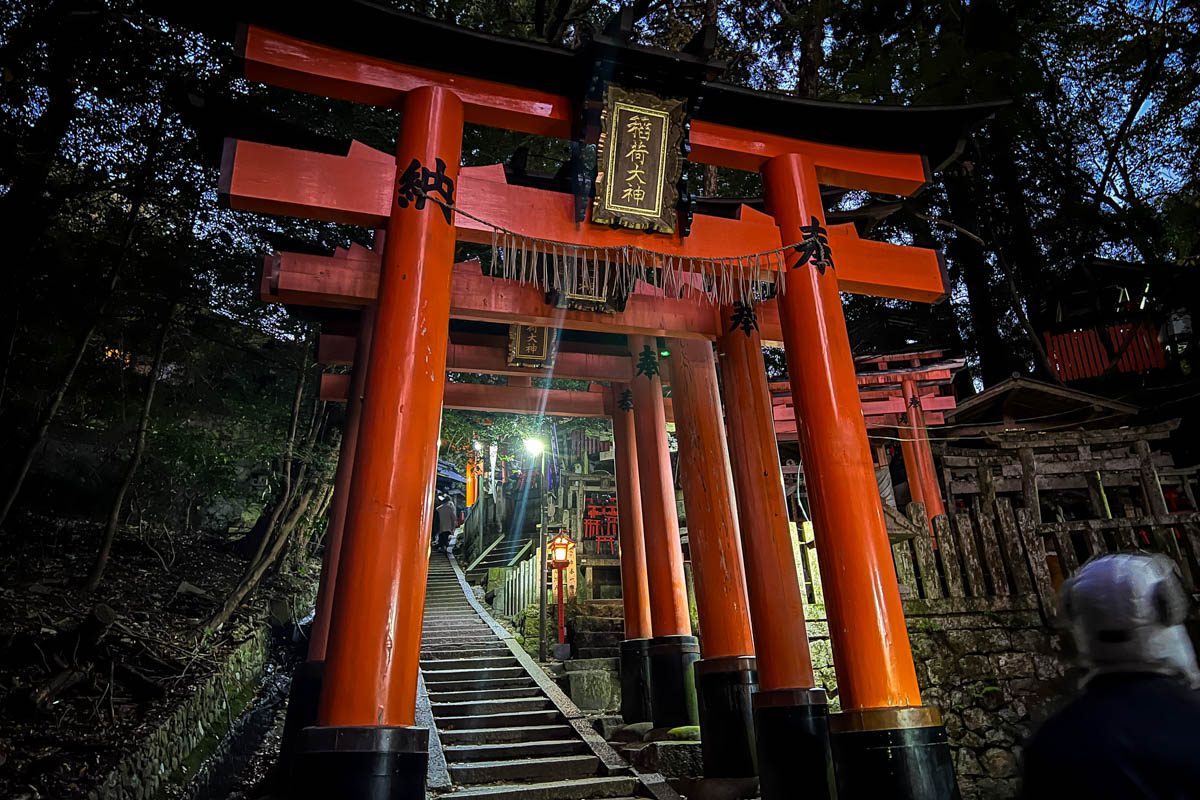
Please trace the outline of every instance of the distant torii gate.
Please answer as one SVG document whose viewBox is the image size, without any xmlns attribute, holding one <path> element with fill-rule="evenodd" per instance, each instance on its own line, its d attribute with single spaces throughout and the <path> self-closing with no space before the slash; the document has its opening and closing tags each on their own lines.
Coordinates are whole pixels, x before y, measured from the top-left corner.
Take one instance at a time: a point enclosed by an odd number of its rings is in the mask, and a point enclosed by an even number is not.
<svg viewBox="0 0 1200 800">
<path fill-rule="evenodd" d="M 646 588 L 634 587 L 625 654 L 647 666 L 651 719 L 660 727 L 694 721 L 687 695 L 697 651 L 688 616 L 658 363 L 650 336 L 674 339 L 670 371 L 701 620 L 705 650 L 695 672 L 708 775 L 752 775 L 754 728 L 764 798 L 832 793 L 831 735 L 840 797 L 953 797 L 957 792 L 940 714 L 921 702 L 868 445 L 839 290 L 929 302 L 946 292 L 935 252 L 862 240 L 846 225 L 826 229 L 820 185 L 910 196 L 927 182 L 926 154 L 951 155 L 961 130 L 988 109 L 912 111 L 805 102 L 721 85 L 704 57 L 630 45 L 628 29 L 593 37 L 589 46 L 570 52 L 481 35 L 361 5 L 335 19 L 283 15 L 244 29 L 237 46 L 250 80 L 403 111 L 394 159 L 358 145 L 341 157 L 233 140 L 226 145 L 220 191 L 233 207 L 386 229 L 383 252 L 354 251 L 327 277 L 301 257 L 280 257 L 273 291 L 350 307 L 375 302 L 358 425 L 316 723 L 299 737 L 293 792 L 302 797 L 358 796 L 423 797 L 424 735 L 414 715 L 438 422 L 444 398 L 450 317 L 626 333 L 634 375 L 611 389 L 618 458 L 638 475 L 621 489 L 640 498 L 645 562 Z M 615 151 L 624 131 L 646 131 L 655 108 L 616 104 L 618 84 L 654 89 L 656 80 L 683 99 L 684 129 L 665 112 L 653 143 L 665 155 L 681 135 L 690 161 L 761 173 L 768 214 L 743 207 L 737 219 L 692 213 L 689 207 L 641 207 L 639 160 L 623 172 L 626 206 L 598 190 L 594 212 L 583 152 L 600 134 L 594 114 L 604 98 L 607 145 Z M 810 488 L 843 712 L 828 716 L 822 690 L 815 688 L 790 544 L 761 344 L 766 336 L 784 342 L 802 456 Z M 465 123 L 574 140 L 569 193 L 512 184 L 497 167 L 460 168 Z M 542 290 L 584 288 L 609 298 L 633 274 L 666 288 L 658 298 L 632 295 L 621 313 L 550 307 Z M 452 265 L 456 241 L 493 246 L 506 275 L 532 263 L 540 288 Z M 381 57 L 381 42 L 409 46 L 421 67 Z M 618 226 L 632 215 L 661 231 L 652 235 Z M 606 187 L 618 179 L 610 164 L 597 173 Z M 718 360 L 725 392 L 724 413 L 717 387 Z M 616 227 L 590 222 L 601 210 Z M 289 25 L 310 39 L 278 32 Z"/>
</svg>

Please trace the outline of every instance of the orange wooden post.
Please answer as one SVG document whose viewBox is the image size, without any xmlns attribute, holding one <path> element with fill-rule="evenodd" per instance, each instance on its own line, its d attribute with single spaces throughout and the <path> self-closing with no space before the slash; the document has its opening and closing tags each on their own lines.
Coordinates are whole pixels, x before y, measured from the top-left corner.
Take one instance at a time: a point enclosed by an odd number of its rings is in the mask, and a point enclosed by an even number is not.
<svg viewBox="0 0 1200 800">
<path fill-rule="evenodd" d="M 451 200 L 459 169 L 463 123 L 462 101 L 447 89 L 423 87 L 406 95 L 396 150 L 397 181 L 383 252 L 377 313 L 366 378 L 359 437 L 332 614 L 317 727 L 307 729 L 302 736 L 298 785 L 306 796 L 423 796 L 428 731 L 413 727 L 441 405 L 444 384 L 455 235 L 450 213 L 424 196 Z"/>
<path fill-rule="evenodd" d="M 925 503 L 919 465 L 914 445 L 914 438 L 910 426 L 902 425 L 897 428 L 900 441 L 902 456 L 910 494 L 912 502 Z"/>
<path fill-rule="evenodd" d="M 728 438 L 757 659 L 759 688 L 753 699 L 760 788 L 764 800 L 794 797 L 797 776 L 804 776 L 806 796 L 830 798 L 834 785 L 828 726 L 828 705 L 824 689 L 816 688 L 805 621 L 803 597 L 794 554 L 773 421 L 772 406 L 758 329 L 751 327 L 747 332 L 734 324 L 732 312 L 726 308 L 727 331 L 718 341 L 718 358 L 724 392 Z"/>
<path fill-rule="evenodd" d="M 657 371 L 636 373 L 637 364 L 658 366 L 654 339 L 631 335 L 629 343 L 635 366 L 635 375 L 632 380 L 633 412 L 644 527 L 645 549 L 653 637 L 650 646 L 652 720 L 656 728 L 698 724 L 692 664 L 699 658 L 698 641 L 692 634 L 662 391 L 661 378 Z"/>
<path fill-rule="evenodd" d="M 946 512 L 937 478 L 920 396 L 914 381 L 906 377 L 902 382 L 902 390 L 906 408 L 905 412 L 908 423 L 904 438 L 911 439 L 913 460 L 917 470 L 915 479 L 920 488 L 920 496 L 932 532 L 932 520 L 938 516 L 944 516 Z M 914 477 L 910 472 L 909 476 L 910 486 L 914 484 Z M 910 465 L 906 459 L 906 471 Z"/>
<path fill-rule="evenodd" d="M 670 372 L 680 464 L 680 475 L 687 515 L 689 544 L 702 637 L 702 660 L 695 665 L 696 684 L 705 777 L 741 778 L 757 775 L 752 706 L 752 696 L 757 685 L 754 647 L 733 484 L 712 347 L 708 341 L 676 340 L 673 344 Z"/>
<path fill-rule="evenodd" d="M 334 595 L 352 476 L 357 447 L 363 394 L 365 390 L 367 367 L 375 315 L 375 305 L 368 305 L 361 311 L 352 372 L 350 389 L 335 481 L 334 495 L 331 502 L 325 548 L 307 656 L 309 662 L 324 662 Z"/>
<path fill-rule="evenodd" d="M 624 614 L 624 638 L 620 648 L 621 688 L 621 714 L 627 724 L 650 721 L 652 708 L 650 694 L 649 649 L 652 631 L 637 450 L 632 409 L 632 392 L 628 384 L 612 383 L 610 396 L 615 455 L 614 465 L 617 488 L 622 595 Z"/>
<path fill-rule="evenodd" d="M 880 772 L 893 776 L 886 785 L 899 797 L 949 797 L 957 791 L 938 709 L 922 705 L 858 393 L 852 355 L 837 283 L 836 251 L 831 265 L 813 263 L 820 255 L 801 266 L 799 252 L 790 256 L 778 305 L 806 481 L 812 505 L 819 560 L 824 583 L 828 621 L 843 712 L 830 719 L 841 798 L 860 797 L 881 789 Z M 788 153 L 769 160 L 762 170 L 767 204 L 788 244 L 810 240 L 825 224 L 816 172 L 810 158 Z"/>
<path fill-rule="evenodd" d="M 295 747 L 300 731 L 316 722 L 321 688 L 323 683 L 328 634 L 345 521 L 360 424 L 361 408 L 375 310 L 372 304 L 361 310 L 352 375 L 334 484 L 334 492 L 330 507 L 325 545 L 312 626 L 310 632 L 306 659 L 294 672 L 290 688 L 284 729 L 281 736 L 278 767 L 282 775 L 290 775 L 295 754 Z"/>
</svg>

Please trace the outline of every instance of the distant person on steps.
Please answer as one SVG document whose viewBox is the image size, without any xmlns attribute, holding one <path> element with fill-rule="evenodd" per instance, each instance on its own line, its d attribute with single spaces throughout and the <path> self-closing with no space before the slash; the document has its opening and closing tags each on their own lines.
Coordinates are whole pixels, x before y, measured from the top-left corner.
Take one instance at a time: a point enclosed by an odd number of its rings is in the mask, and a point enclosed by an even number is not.
<svg viewBox="0 0 1200 800">
<path fill-rule="evenodd" d="M 446 496 L 435 509 L 434 517 L 436 534 L 434 550 L 440 552 L 448 552 L 450 538 L 457 524 L 457 509 L 452 497 Z"/>
</svg>

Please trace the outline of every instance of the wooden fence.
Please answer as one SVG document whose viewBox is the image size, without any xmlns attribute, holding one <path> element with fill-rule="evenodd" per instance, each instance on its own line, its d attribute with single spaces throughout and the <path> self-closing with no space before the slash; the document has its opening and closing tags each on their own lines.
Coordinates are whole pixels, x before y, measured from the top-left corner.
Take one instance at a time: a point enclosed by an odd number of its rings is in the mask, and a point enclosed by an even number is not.
<svg viewBox="0 0 1200 800">
<path fill-rule="evenodd" d="M 537 565 L 541 563 L 540 550 L 535 550 L 533 555 L 506 570 L 503 584 L 497 589 L 493 607 L 503 616 L 514 616 L 530 605 L 538 601 L 538 574 Z"/>
<path fill-rule="evenodd" d="M 1056 523 L 1038 523 L 1026 508 L 1014 508 L 1008 497 L 997 497 L 987 506 L 976 499 L 970 509 L 934 519 L 932 533 L 922 524 L 922 530 L 910 539 L 893 543 L 895 567 L 904 600 L 923 600 L 931 610 L 978 610 L 1006 601 L 1035 602 L 1048 622 L 1057 616 L 1057 592 L 1061 583 L 1089 559 L 1116 552 L 1159 552 L 1168 554 L 1179 566 L 1186 589 L 1195 591 L 1200 571 L 1200 512 Z M 924 509 L 914 502 L 906 511 L 915 526 L 924 522 Z"/>
</svg>

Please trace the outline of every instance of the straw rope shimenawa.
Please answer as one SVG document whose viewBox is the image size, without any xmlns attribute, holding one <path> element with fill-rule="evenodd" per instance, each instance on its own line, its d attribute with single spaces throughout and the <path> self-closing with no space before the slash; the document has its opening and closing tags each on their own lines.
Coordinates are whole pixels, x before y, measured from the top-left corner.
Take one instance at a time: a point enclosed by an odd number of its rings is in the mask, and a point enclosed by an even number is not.
<svg viewBox="0 0 1200 800">
<path fill-rule="evenodd" d="M 523 284 L 540 286 L 544 290 L 605 297 L 629 294 L 638 280 L 661 290 L 669 297 L 691 297 L 724 306 L 736 303 L 753 304 L 782 291 L 786 283 L 778 278 L 787 268 L 788 256 L 803 248 L 805 243 L 796 243 L 765 251 L 735 256 L 709 258 L 676 256 L 637 246 L 593 247 L 534 237 L 493 224 L 417 188 L 418 193 L 429 201 L 484 226 L 492 232 L 491 253 L 493 274 Z"/>
</svg>

